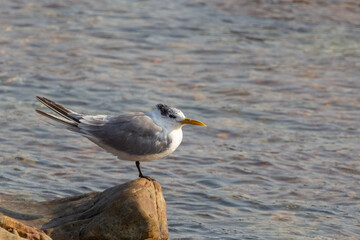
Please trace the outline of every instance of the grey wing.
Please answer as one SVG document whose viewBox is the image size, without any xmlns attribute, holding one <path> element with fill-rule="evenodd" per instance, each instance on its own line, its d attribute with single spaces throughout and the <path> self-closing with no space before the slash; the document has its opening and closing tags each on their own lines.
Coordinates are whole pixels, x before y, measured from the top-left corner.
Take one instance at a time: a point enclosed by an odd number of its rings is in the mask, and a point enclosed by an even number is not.
<svg viewBox="0 0 360 240">
<path fill-rule="evenodd" d="M 159 153 L 167 149 L 171 142 L 167 137 L 161 134 L 162 128 L 155 124 L 151 118 L 143 113 L 132 113 L 128 114 L 124 114 L 116 117 L 96 116 L 93 117 L 85 115 L 78 126 L 83 134 L 92 141 L 107 150 L 109 147 L 117 151 L 121 151 L 133 155 L 143 155 Z"/>
</svg>

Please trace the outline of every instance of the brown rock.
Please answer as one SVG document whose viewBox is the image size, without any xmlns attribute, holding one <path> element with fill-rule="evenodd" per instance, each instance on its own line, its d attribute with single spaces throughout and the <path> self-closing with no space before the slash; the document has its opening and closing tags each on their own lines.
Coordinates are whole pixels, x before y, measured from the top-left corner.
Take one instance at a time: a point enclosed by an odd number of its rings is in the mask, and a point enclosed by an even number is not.
<svg viewBox="0 0 360 240">
<path fill-rule="evenodd" d="M 26 225 L 10 217 L 4 215 L 0 213 L 0 239 L 2 240 L 13 239 L 20 240 L 24 239 L 39 240 L 50 240 L 52 239 L 43 232 L 35 227 L 26 226 Z"/>
<path fill-rule="evenodd" d="M 12 230 L 10 229 L 9 229 L 10 231 L 4 230 L 6 229 L 0 228 L 0 239 L 5 240 L 26 240 L 26 239 L 19 236 L 16 232 L 13 233 L 9 232 Z"/>
<path fill-rule="evenodd" d="M 30 226 L 23 225 L 29 228 L 27 234 L 36 230 L 43 233 L 34 227 L 42 228 L 53 240 L 90 240 L 147 239 L 168 239 L 168 234 L 166 212 L 166 204 L 162 194 L 161 186 L 155 181 L 149 181 L 145 179 L 138 179 L 127 183 L 110 188 L 100 193 L 91 193 L 45 202 L 30 202 L 21 204 L 0 202 L 0 211 L 9 216 L 17 219 Z M 22 237 L 17 227 L 14 227 L 19 233 Z M 26 238 L 29 239 L 38 239 L 36 238 Z"/>
</svg>

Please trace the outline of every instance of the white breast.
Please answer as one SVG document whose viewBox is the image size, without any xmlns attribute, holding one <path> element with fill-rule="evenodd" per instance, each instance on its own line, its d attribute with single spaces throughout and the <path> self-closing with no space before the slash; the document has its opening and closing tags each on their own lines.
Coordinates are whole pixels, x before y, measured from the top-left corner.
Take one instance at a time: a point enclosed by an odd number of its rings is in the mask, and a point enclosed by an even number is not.
<svg viewBox="0 0 360 240">
<path fill-rule="evenodd" d="M 171 153 L 176 150 L 181 143 L 183 138 L 183 136 L 182 129 L 180 128 L 175 130 L 174 130 L 169 134 L 171 139 L 172 139 L 172 143 L 170 145 L 169 151 L 166 155 L 170 154 Z"/>
</svg>

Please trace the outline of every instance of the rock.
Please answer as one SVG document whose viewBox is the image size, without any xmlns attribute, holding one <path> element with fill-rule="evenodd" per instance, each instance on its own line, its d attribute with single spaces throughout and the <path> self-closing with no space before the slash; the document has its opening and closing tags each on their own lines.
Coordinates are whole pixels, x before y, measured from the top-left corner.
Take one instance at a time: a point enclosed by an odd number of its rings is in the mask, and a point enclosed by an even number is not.
<svg viewBox="0 0 360 240">
<path fill-rule="evenodd" d="M 0 214 L 0 239 L 3 240 L 13 240 L 11 239 L 18 240 L 28 239 L 35 240 L 50 240 L 52 239 L 43 232 L 35 227 L 26 226 L 26 225 L 10 217 Z"/>
<path fill-rule="evenodd" d="M 30 234 L 35 237 L 35 233 L 44 234 L 41 230 L 48 234 L 53 240 L 89 240 L 148 239 L 168 239 L 168 233 L 166 213 L 166 204 L 162 193 L 161 186 L 155 181 L 151 181 L 141 178 L 130 182 L 110 188 L 100 193 L 91 193 L 80 195 L 44 202 L 30 202 L 24 203 L 0 202 L 0 212 L 10 217 L 16 218 L 13 220 L 28 228 L 18 228 L 15 224 L 12 228 L 19 232 L 20 236 L 29 239 L 43 239 L 41 238 L 29 238 Z M 26 229 L 27 235 L 20 233 L 18 229 Z M 9 234 L 15 235 L 6 231 Z"/>
<path fill-rule="evenodd" d="M 26 239 L 19 236 L 16 232 L 12 233 L 11 232 L 6 230 L 2 228 L 0 228 L 0 239 L 5 240 L 26 240 Z"/>
</svg>

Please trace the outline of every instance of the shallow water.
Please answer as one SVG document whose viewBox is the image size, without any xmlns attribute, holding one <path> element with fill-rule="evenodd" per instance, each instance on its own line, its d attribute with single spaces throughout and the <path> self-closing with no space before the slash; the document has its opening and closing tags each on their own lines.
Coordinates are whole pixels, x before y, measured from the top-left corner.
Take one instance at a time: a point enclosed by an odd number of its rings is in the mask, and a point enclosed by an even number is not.
<svg viewBox="0 0 360 240">
<path fill-rule="evenodd" d="M 0 100 L 1 192 L 15 199 L 44 200 L 101 190 L 137 178 L 135 163 L 118 160 L 81 137 L 43 122 L 33 109 L 41 107 L 33 96 L 46 96 L 77 111 L 92 114 L 112 114 L 130 111 L 149 111 L 159 102 L 177 106 L 188 116 L 209 124 L 207 128 L 184 126 L 184 140 L 179 149 L 165 159 L 142 163 L 142 170 L 155 178 L 162 185 L 167 204 L 170 239 L 358 239 L 360 235 L 360 79 L 360 6 L 356 0 L 342 1 L 236 1 L 129 1 L 32 1 L 18 0 L 0 2 Z"/>
</svg>

